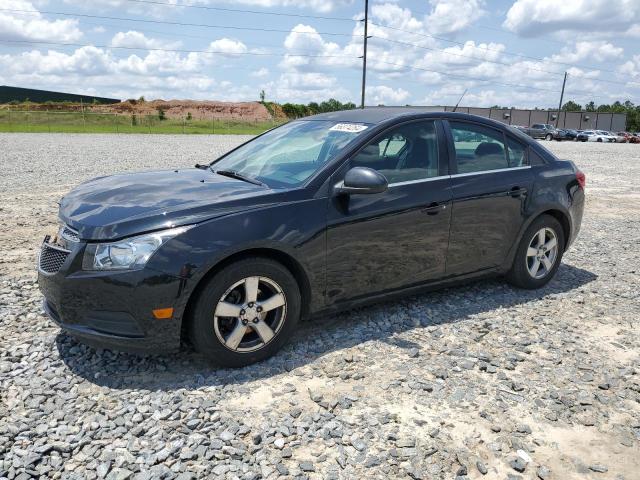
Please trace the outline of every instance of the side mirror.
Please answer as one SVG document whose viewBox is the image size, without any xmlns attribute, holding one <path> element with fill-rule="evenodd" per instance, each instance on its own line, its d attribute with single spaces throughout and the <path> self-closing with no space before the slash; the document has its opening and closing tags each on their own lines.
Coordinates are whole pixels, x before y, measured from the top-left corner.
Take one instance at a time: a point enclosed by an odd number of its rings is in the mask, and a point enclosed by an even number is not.
<svg viewBox="0 0 640 480">
<path fill-rule="evenodd" d="M 375 170 L 365 167 L 354 167 L 345 174 L 344 181 L 337 184 L 334 188 L 335 194 L 372 194 L 381 193 L 387 190 L 388 186 L 388 181 L 384 176 Z"/>
</svg>

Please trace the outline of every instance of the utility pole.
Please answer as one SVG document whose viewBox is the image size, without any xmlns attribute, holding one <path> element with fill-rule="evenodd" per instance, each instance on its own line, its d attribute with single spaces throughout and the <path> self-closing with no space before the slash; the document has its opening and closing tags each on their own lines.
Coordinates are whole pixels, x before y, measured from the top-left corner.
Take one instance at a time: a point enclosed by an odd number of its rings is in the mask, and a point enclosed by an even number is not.
<svg viewBox="0 0 640 480">
<path fill-rule="evenodd" d="M 561 94 L 560 99 L 557 116 L 556 117 L 556 122 L 555 126 L 557 130 L 558 127 L 560 114 L 562 106 L 563 99 L 565 88 L 567 77 L 567 72 L 565 71 L 564 77 Z"/>
<path fill-rule="evenodd" d="M 361 104 L 361 108 L 364 109 L 365 105 L 366 74 L 367 53 L 368 31 L 368 0 L 365 0 L 365 7 L 364 30 L 364 39 L 363 62 L 362 81 Z"/>
</svg>

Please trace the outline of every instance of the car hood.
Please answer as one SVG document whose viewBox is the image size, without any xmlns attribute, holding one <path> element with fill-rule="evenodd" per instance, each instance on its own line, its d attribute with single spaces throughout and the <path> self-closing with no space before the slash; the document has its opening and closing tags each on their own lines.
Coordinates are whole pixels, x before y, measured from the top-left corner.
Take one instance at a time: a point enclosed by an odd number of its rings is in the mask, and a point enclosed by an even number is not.
<svg viewBox="0 0 640 480">
<path fill-rule="evenodd" d="M 252 208 L 258 208 L 278 201 L 279 194 L 270 188 L 218 175 L 209 170 L 185 169 L 122 174 L 96 178 L 80 185 L 64 196 L 60 203 L 59 217 L 62 221 L 77 231 L 82 239 L 93 240 L 116 239 L 149 231 L 190 224 Z"/>
</svg>

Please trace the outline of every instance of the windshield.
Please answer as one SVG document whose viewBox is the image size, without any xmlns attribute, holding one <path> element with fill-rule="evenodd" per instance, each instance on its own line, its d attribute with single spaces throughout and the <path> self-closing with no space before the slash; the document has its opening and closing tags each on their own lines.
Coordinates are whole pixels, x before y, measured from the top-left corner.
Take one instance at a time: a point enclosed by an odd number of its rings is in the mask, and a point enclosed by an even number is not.
<svg viewBox="0 0 640 480">
<path fill-rule="evenodd" d="M 273 188 L 299 186 L 339 153 L 358 136 L 367 129 L 369 125 L 356 123 L 342 123 L 334 121 L 324 121 L 304 120 L 289 123 L 268 132 L 233 151 L 211 165 L 213 171 L 232 171 L 245 177 L 259 181 Z"/>
</svg>

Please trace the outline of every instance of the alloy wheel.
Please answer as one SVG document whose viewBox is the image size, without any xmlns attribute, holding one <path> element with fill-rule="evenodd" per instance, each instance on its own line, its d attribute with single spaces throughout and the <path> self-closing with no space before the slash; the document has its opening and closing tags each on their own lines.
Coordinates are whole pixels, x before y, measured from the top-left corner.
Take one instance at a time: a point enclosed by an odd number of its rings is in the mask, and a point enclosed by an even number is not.
<svg viewBox="0 0 640 480">
<path fill-rule="evenodd" d="M 238 353 L 252 352 L 261 349 L 271 341 L 281 329 L 284 324 L 286 317 L 287 304 L 286 297 L 281 287 L 272 279 L 260 276 L 251 276 L 243 279 L 233 284 L 222 296 L 216 306 L 214 314 L 214 327 L 216 335 L 221 343 L 228 349 Z"/>
<path fill-rule="evenodd" d="M 527 249 L 526 259 L 525 259 L 528 272 L 533 278 L 538 279 L 546 277 L 552 270 L 558 255 L 558 242 L 557 237 L 553 229 L 546 227 L 539 230 L 532 238 Z"/>
</svg>

